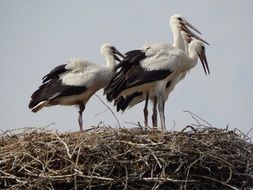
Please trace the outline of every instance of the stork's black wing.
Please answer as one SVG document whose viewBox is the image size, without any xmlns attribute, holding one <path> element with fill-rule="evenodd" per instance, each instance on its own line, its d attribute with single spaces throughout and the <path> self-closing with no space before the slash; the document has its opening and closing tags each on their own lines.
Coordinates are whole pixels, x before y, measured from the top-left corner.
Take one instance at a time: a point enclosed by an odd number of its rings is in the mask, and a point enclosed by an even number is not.
<svg viewBox="0 0 253 190">
<path fill-rule="evenodd" d="M 42 78 L 43 82 L 44 83 L 50 80 L 58 77 L 59 75 L 60 74 L 61 74 L 67 71 L 67 69 L 65 68 L 67 64 L 62 64 L 64 65 L 60 65 L 56 67 L 46 75 Z"/>
<path fill-rule="evenodd" d="M 53 78 L 40 86 L 39 89 L 34 92 L 31 97 L 32 98 L 29 104 L 29 108 L 32 108 L 41 102 L 47 100 L 51 100 L 62 97 L 74 95 L 77 95 L 84 92 L 86 89 L 86 87 L 84 86 L 77 86 L 67 85 L 63 84 L 59 78 L 60 77 L 56 78 Z"/>
</svg>

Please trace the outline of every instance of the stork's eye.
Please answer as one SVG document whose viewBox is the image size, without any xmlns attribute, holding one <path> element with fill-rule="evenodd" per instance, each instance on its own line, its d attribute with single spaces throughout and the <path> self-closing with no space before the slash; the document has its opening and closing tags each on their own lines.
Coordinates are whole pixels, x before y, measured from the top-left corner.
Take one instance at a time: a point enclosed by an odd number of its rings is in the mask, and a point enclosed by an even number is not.
<svg viewBox="0 0 253 190">
<path fill-rule="evenodd" d="M 146 50 L 151 49 L 151 47 L 147 47 Z"/>
<path fill-rule="evenodd" d="M 180 21 L 182 21 L 184 20 L 180 17 L 178 17 L 179 22 Z"/>
<path fill-rule="evenodd" d="M 111 48 L 112 51 L 115 51 L 116 49 L 113 45 Z"/>
</svg>

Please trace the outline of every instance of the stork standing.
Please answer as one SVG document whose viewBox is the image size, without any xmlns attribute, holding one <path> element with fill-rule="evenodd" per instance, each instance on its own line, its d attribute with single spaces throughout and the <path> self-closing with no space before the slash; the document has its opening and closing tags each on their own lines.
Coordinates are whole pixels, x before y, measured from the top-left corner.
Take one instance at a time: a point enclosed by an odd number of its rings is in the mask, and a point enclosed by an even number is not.
<svg viewBox="0 0 253 190">
<path fill-rule="evenodd" d="M 161 121 L 161 124 L 162 130 L 166 130 L 165 119 L 164 111 L 165 101 L 167 100 L 168 96 L 178 82 L 184 78 L 187 72 L 191 69 L 196 66 L 198 59 L 199 58 L 203 66 L 205 73 L 206 74 L 210 74 L 209 68 L 206 57 L 204 43 L 198 40 L 195 39 L 190 42 L 189 47 L 188 54 L 184 52 L 183 53 L 185 54 L 178 54 L 179 59 L 180 63 L 181 66 L 177 66 L 183 70 L 174 76 L 168 77 L 166 80 L 160 81 L 155 85 L 157 86 L 153 89 L 153 93 L 156 98 L 157 98 L 158 102 L 158 108 Z"/>
<path fill-rule="evenodd" d="M 109 44 L 103 44 L 100 50 L 101 54 L 105 57 L 106 61 L 106 66 L 99 65 L 91 62 L 85 59 L 79 58 L 74 58 L 70 60 L 68 64 L 61 65 L 54 68 L 50 73 L 43 77 L 43 81 L 41 87 L 32 94 L 30 104 L 29 102 L 29 107 L 33 112 L 37 112 L 43 108 L 56 105 L 75 105 L 79 106 L 79 115 L 78 119 L 79 125 L 81 132 L 83 129 L 83 123 L 82 114 L 88 101 L 93 94 L 100 89 L 106 86 L 113 76 L 114 70 L 116 60 L 121 61 L 117 56 L 118 55 L 122 57 L 124 56 L 114 47 Z"/>
<path fill-rule="evenodd" d="M 145 45 L 141 50 L 137 50 L 131 51 L 126 53 L 126 58 L 119 65 L 119 67 L 123 67 L 119 73 L 126 73 L 126 75 L 133 75 L 126 70 L 134 70 L 130 67 L 135 67 L 139 66 L 144 70 L 150 71 L 152 70 L 156 71 L 160 68 L 155 68 L 161 64 L 166 60 L 159 60 L 159 56 L 161 56 L 163 51 L 171 47 L 168 43 L 160 43 L 156 44 L 149 44 Z M 128 87 L 127 92 L 120 92 L 124 95 L 119 98 L 116 91 L 110 92 L 109 87 L 107 87 L 105 92 L 109 101 L 110 101 L 116 97 L 115 104 L 117 106 L 117 110 L 125 110 L 128 106 L 130 107 L 138 103 L 143 100 L 146 100 L 144 110 L 144 120 L 145 126 L 147 125 L 148 111 L 147 112 L 148 100 L 149 98 L 153 100 L 153 112 L 152 119 L 154 128 L 157 126 L 157 122 L 156 111 L 157 100 L 156 96 L 150 94 L 153 84 L 149 84 L 149 87 L 145 90 L 143 89 L 141 90 L 142 87 L 138 86 L 137 88 Z M 171 17 L 170 22 L 170 26 L 173 33 L 174 39 L 173 46 L 184 50 L 185 46 L 185 43 L 183 39 L 181 34 L 181 30 L 185 31 L 190 34 L 195 35 L 185 26 L 188 26 L 193 29 L 199 33 L 199 31 L 188 22 L 180 15 L 176 14 Z M 117 82 L 113 79 L 111 86 L 115 86 Z M 161 80 L 164 76 L 160 75 L 161 79 L 157 78 L 157 80 Z M 203 41 L 205 41 L 197 36 L 195 37 Z M 146 63 L 148 63 L 148 67 L 144 68 Z M 162 69 L 161 71 L 166 75 Z M 147 78 L 151 79 L 151 77 L 149 76 Z M 132 94 L 128 95 L 131 92 L 132 90 Z M 122 84 L 118 85 L 122 87 Z M 161 63 L 158 62 L 161 61 Z M 118 74 L 120 76 L 122 75 Z M 153 74 L 148 74 L 149 75 Z"/>
<path fill-rule="evenodd" d="M 117 108 L 117 111 L 121 111 L 123 112 L 127 109 L 128 109 L 145 100 L 146 99 L 146 95 L 144 93 L 140 92 L 137 92 L 125 97 L 122 96 L 115 101 L 114 104 Z M 185 78 L 187 72 L 183 72 L 174 79 L 176 80 L 170 81 L 166 84 L 166 90 L 164 96 L 165 102 L 168 97 L 170 93 L 174 88 L 176 84 L 184 78 Z M 188 46 L 194 36 L 190 34 L 185 32 L 186 31 L 181 31 L 182 38 L 184 42 L 184 51 L 188 54 Z M 154 107 L 153 110 L 154 112 L 152 117 L 154 121 L 156 120 L 155 117 L 156 110 Z M 180 47 L 175 41 L 173 47 L 177 47 L 177 46 L 181 49 L 183 49 L 183 46 Z M 154 100 L 154 96 L 153 99 L 151 94 L 149 99 Z M 153 126 L 157 125 L 153 122 Z"/>
<path fill-rule="evenodd" d="M 130 108 L 135 105 L 145 100 L 146 95 L 141 92 L 136 92 L 126 97 L 122 97 L 118 98 L 115 102 L 115 106 L 117 106 L 117 111 L 121 110 L 124 111 L 128 108 Z M 184 79 L 188 71 L 186 71 L 179 74 L 174 78 L 167 82 L 165 87 L 165 91 L 163 94 L 163 101 L 166 102 L 170 93 L 172 92 L 175 87 L 177 83 Z M 157 99 L 156 99 L 154 90 L 150 90 L 149 93 L 149 97 L 153 102 L 153 109 L 152 122 L 153 126 L 157 127 Z M 184 50 L 188 55 L 188 46 L 193 37 L 196 37 L 202 41 L 209 45 L 207 42 L 193 34 L 194 33 L 186 33 L 185 31 L 181 31 L 182 37 L 184 41 L 185 46 L 185 50 Z M 165 116 L 159 116 L 163 118 L 164 118 L 164 119 L 161 119 L 161 125 L 165 127 L 165 123 Z M 163 106 L 159 109 L 164 109 L 164 104 Z M 145 104 L 147 105 L 147 101 Z"/>
<path fill-rule="evenodd" d="M 164 95 L 167 83 L 174 79 L 180 74 L 188 71 L 196 65 L 199 57 L 203 66 L 204 70 L 209 72 L 209 69 L 205 53 L 205 48 L 203 42 L 197 40 L 193 40 L 189 45 L 189 56 L 183 50 L 173 47 L 168 47 L 161 50 L 159 52 L 155 58 L 155 60 L 152 60 L 153 56 L 147 56 L 152 55 L 153 52 L 150 52 L 150 49 L 145 50 L 146 55 L 145 60 L 147 61 L 142 61 L 142 65 L 135 65 L 128 69 L 124 73 L 124 68 L 120 72 L 113 80 L 109 87 L 106 88 L 106 92 L 108 92 L 109 98 L 116 99 L 121 96 L 126 97 L 134 93 L 152 94 L 152 96 L 156 102 L 154 108 L 157 103 L 161 122 L 162 130 L 165 130 L 164 104 L 165 102 Z M 141 50 L 136 57 L 140 57 L 144 54 Z M 135 63 L 129 62 L 130 65 Z M 123 61 L 129 57 L 127 56 Z"/>
</svg>

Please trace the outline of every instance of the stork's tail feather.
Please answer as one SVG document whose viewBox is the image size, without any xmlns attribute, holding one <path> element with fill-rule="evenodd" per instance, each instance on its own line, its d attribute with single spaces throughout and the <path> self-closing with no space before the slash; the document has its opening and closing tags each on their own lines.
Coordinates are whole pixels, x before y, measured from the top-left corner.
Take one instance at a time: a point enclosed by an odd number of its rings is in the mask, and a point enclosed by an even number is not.
<svg viewBox="0 0 253 190">
<path fill-rule="evenodd" d="M 124 112 L 126 108 L 127 107 L 125 98 L 122 96 L 120 97 L 114 101 L 114 106 L 116 106 L 117 112 L 121 111 Z"/>
<path fill-rule="evenodd" d="M 49 104 L 51 94 L 49 93 L 50 89 L 50 87 L 53 88 L 54 86 L 52 85 L 54 81 L 52 80 L 50 81 L 45 83 L 40 86 L 39 87 L 36 91 L 32 94 L 31 99 L 28 106 L 31 111 L 36 112 L 37 112 Z"/>
<path fill-rule="evenodd" d="M 29 103 L 29 107 L 33 113 L 34 111 L 35 113 L 39 111 L 44 107 L 47 105 L 48 101 L 43 101 L 41 102 L 33 107 L 32 106 L 31 108 Z"/>
<path fill-rule="evenodd" d="M 118 107 L 117 108 L 117 111 L 121 111 L 120 110 L 123 112 L 127 109 L 131 107 L 136 104 L 140 103 L 143 100 L 136 102 L 135 99 L 136 97 L 137 99 L 140 95 L 140 97 L 144 94 L 141 92 L 136 92 L 126 97 L 120 96 L 122 97 L 117 98 L 114 102 L 114 106 Z"/>
<path fill-rule="evenodd" d="M 124 88 L 126 83 L 123 78 L 118 78 L 120 79 L 115 79 L 115 81 L 109 86 L 111 87 L 107 87 L 104 92 L 105 95 L 106 93 L 106 97 L 109 102 L 112 102 L 112 100 L 116 99 L 119 94 L 121 93 Z"/>
<path fill-rule="evenodd" d="M 42 95 L 41 91 L 43 90 L 43 87 L 41 87 L 33 93 L 31 97 L 31 101 L 30 101 L 28 106 L 31 111 L 36 113 L 37 112 L 47 105 L 48 104 L 48 100 L 42 99 L 41 98 L 41 93 Z"/>
</svg>

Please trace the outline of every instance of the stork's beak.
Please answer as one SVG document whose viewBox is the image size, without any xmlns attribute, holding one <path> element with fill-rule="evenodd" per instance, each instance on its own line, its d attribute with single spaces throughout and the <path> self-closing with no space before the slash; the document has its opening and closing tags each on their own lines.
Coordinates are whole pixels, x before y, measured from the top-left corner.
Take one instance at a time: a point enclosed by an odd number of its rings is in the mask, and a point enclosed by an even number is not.
<svg viewBox="0 0 253 190">
<path fill-rule="evenodd" d="M 125 58 L 125 56 L 119 51 L 115 48 L 113 51 L 113 55 L 114 53 L 113 57 L 118 61 L 121 62 L 120 58 L 116 55 L 118 55 L 122 58 Z"/>
<path fill-rule="evenodd" d="M 203 47 L 200 54 L 199 55 L 200 60 L 202 64 L 205 74 L 207 75 L 207 73 L 210 74 L 210 72 L 206 56 L 205 52 L 205 48 Z"/>
<path fill-rule="evenodd" d="M 204 44 L 205 42 L 208 46 L 210 44 L 203 39 L 196 35 L 183 24 L 181 26 L 181 30 L 187 33 L 189 36 L 189 37 L 193 38 L 192 37 L 203 42 Z"/>
<path fill-rule="evenodd" d="M 113 56 L 115 60 L 119 61 L 120 62 L 121 62 L 120 58 L 115 54 Z"/>
<path fill-rule="evenodd" d="M 201 34 L 196 28 L 187 21 L 184 19 L 182 19 L 181 23 L 180 21 L 181 25 L 187 26 L 195 31 L 199 34 Z"/>
</svg>

